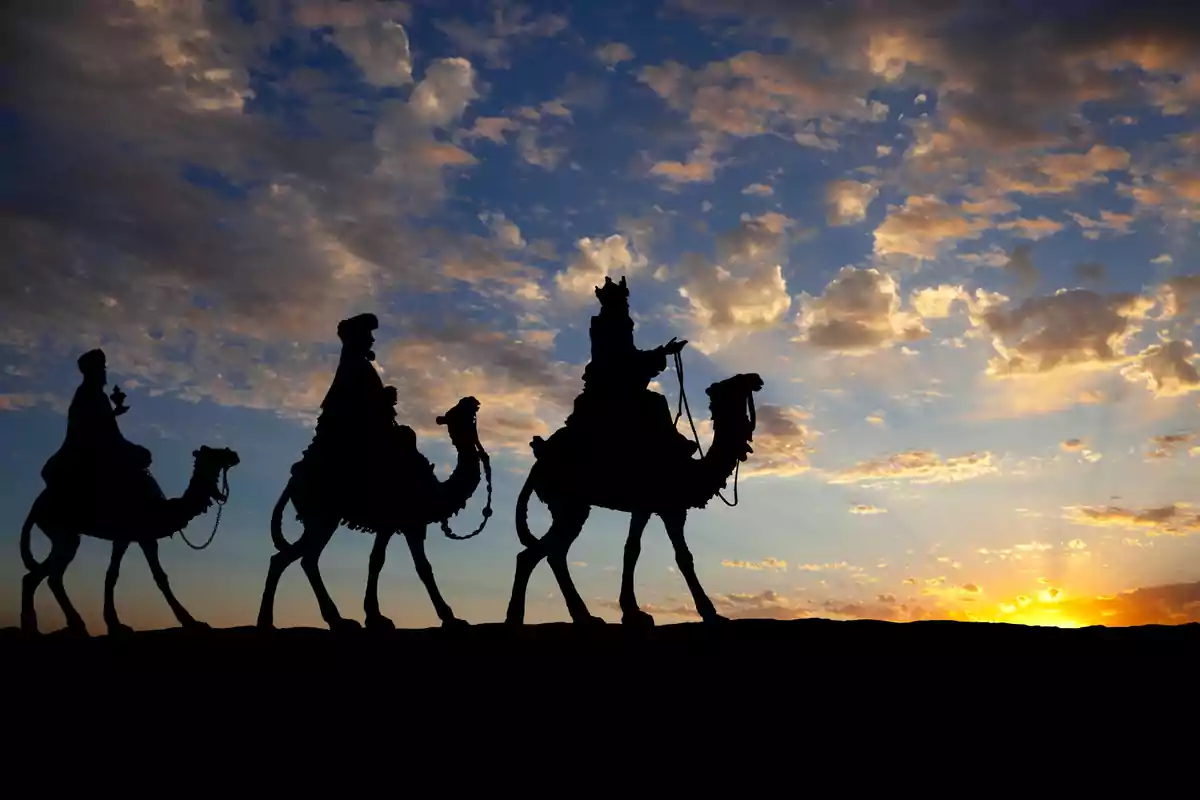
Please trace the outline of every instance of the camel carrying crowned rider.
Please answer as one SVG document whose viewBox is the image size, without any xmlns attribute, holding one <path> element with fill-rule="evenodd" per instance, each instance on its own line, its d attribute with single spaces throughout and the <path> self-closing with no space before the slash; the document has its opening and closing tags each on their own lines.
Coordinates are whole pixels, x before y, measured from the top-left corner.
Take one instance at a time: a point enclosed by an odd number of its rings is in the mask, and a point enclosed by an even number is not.
<svg viewBox="0 0 1200 800">
<path fill-rule="evenodd" d="M 602 308 L 590 324 L 591 359 L 583 375 L 585 388 L 575 401 L 574 411 L 567 421 L 568 427 L 581 431 L 593 446 L 613 444 L 634 458 L 664 454 L 671 460 L 692 457 L 699 445 L 677 430 L 666 397 L 648 388 L 648 384 L 667 368 L 667 356 L 680 352 L 687 342 L 674 340 L 651 350 L 638 350 L 633 341 L 634 323 L 629 313 L 629 293 L 624 276 L 617 284 L 606 276 L 604 286 L 594 289 Z"/>
<path fill-rule="evenodd" d="M 76 363 L 84 378 L 75 392 L 69 407 L 66 437 L 60 449 L 48 459 L 41 472 L 48 489 L 63 490 L 82 508 L 92 509 L 90 501 L 99 494 L 123 496 L 128 491 L 145 489 L 161 497 L 161 492 L 147 471 L 152 462 L 150 450 L 125 440 L 115 419 L 130 410 L 124 403 L 125 396 L 119 387 L 114 387 L 111 397 L 103 391 L 107 383 L 106 357 L 102 350 L 94 349 L 80 356 Z"/>
</svg>

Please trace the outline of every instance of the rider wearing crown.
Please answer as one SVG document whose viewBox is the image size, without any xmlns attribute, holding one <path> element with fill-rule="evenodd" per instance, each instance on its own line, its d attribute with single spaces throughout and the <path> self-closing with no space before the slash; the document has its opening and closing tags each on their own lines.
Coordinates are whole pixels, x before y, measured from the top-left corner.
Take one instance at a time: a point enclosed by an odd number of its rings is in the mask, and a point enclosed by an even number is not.
<svg viewBox="0 0 1200 800">
<path fill-rule="evenodd" d="M 687 341 L 674 340 L 651 350 L 638 350 L 633 341 L 633 321 L 629 314 L 629 293 L 624 276 L 618 284 L 606 276 L 604 286 L 594 289 L 602 309 L 592 318 L 590 329 L 591 359 L 584 372 L 585 389 L 576 399 L 574 412 L 567 420 L 568 426 L 585 428 L 602 440 L 611 432 L 596 424 L 603 418 L 626 429 L 634 439 L 689 459 L 699 446 L 677 430 L 665 397 L 649 389 L 647 384 L 667 368 L 667 356 L 679 353 Z"/>
</svg>

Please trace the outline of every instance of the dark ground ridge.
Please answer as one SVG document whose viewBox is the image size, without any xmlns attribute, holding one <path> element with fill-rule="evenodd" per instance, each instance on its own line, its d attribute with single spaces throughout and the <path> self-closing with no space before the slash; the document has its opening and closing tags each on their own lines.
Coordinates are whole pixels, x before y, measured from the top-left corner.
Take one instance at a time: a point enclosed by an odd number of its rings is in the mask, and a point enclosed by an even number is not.
<svg viewBox="0 0 1200 800">
<path fill-rule="evenodd" d="M 1065 628 L 982 622 L 924 621 L 902 623 L 868 620 L 843 621 L 812 618 L 799 620 L 741 619 L 714 626 L 701 623 L 666 624 L 646 629 L 633 629 L 617 624 L 586 628 L 568 623 L 547 623 L 511 628 L 501 623 L 486 623 L 455 630 L 437 628 L 336 632 L 321 628 L 300 627 L 261 631 L 252 626 L 194 631 L 179 628 L 139 631 L 121 636 L 73 637 L 62 631 L 28 635 L 15 628 L 0 629 L 0 651 L 10 667 L 15 661 L 62 657 L 123 660 L 132 657 L 203 659 L 206 654 L 235 651 L 242 657 L 303 654 L 307 657 L 339 656 L 377 650 L 402 650 L 429 656 L 477 651 L 537 654 L 538 658 L 560 652 L 668 654 L 675 650 L 709 649 L 716 655 L 724 653 L 818 648 L 827 656 L 842 651 L 888 647 L 1017 649 L 1046 648 L 1057 651 L 1134 651 L 1149 655 L 1179 651 L 1200 654 L 1200 624 Z"/>
</svg>

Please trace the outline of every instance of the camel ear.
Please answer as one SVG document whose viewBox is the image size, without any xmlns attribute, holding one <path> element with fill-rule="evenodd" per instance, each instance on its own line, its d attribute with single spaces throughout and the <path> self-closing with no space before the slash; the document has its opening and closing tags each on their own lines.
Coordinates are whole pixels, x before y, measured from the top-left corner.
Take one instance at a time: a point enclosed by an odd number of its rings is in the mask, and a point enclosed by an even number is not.
<svg viewBox="0 0 1200 800">
<path fill-rule="evenodd" d="M 199 458 L 201 451 L 199 450 L 194 450 L 192 454 L 194 458 Z"/>
</svg>

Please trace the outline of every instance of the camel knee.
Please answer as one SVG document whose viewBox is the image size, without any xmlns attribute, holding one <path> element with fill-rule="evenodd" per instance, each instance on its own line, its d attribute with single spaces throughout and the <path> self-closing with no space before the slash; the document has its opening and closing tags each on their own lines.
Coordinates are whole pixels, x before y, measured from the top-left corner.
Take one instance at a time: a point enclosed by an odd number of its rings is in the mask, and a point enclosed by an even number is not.
<svg viewBox="0 0 1200 800">
<path fill-rule="evenodd" d="M 40 567 L 27 573 L 22 580 L 22 587 L 25 592 L 30 593 L 36 590 L 46 576 L 46 571 L 44 567 Z"/>
<path fill-rule="evenodd" d="M 288 550 L 283 550 L 271 556 L 269 561 L 271 570 L 275 572 L 281 572 L 294 562 L 296 557 L 292 551 Z"/>
<path fill-rule="evenodd" d="M 525 549 L 519 552 L 516 559 L 518 569 L 532 570 L 538 564 L 545 555 L 541 547 Z"/>
</svg>

